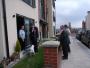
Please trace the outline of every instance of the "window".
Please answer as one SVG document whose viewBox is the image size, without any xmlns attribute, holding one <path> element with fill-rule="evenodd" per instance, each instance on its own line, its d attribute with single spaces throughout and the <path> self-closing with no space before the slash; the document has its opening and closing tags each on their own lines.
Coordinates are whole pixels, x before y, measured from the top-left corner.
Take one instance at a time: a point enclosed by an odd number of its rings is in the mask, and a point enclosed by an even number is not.
<svg viewBox="0 0 90 68">
<path fill-rule="evenodd" d="M 53 4 L 54 9 L 55 7 L 55 0 L 53 0 L 53 3 L 52 1 Z"/>
<path fill-rule="evenodd" d="M 42 18 L 45 19 L 45 7 L 44 0 L 40 0 L 40 13 Z"/>
<path fill-rule="evenodd" d="M 29 5 L 34 8 L 36 8 L 36 2 L 35 1 L 37 0 L 22 0 Z"/>
<path fill-rule="evenodd" d="M 55 12 L 53 12 L 53 21 L 56 22 Z"/>
</svg>

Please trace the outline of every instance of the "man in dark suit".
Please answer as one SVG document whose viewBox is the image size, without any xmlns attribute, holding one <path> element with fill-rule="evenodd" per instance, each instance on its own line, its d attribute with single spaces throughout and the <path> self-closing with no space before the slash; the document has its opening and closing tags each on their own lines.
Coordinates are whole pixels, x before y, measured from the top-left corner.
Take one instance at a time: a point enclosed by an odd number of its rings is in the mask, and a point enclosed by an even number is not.
<svg viewBox="0 0 90 68">
<path fill-rule="evenodd" d="M 64 26 L 62 29 L 62 31 L 59 38 L 60 44 L 62 46 L 63 54 L 63 59 L 68 59 L 68 43 L 69 45 L 68 33 L 67 34 L 66 30 Z"/>
<path fill-rule="evenodd" d="M 71 33 L 67 25 L 64 25 L 64 27 L 68 35 L 68 42 L 69 42 L 67 47 L 68 49 L 68 53 L 72 52 L 71 51 L 70 46 L 70 40 L 69 36 Z"/>
<path fill-rule="evenodd" d="M 38 46 L 37 42 L 38 36 L 38 29 L 35 25 L 34 23 L 31 28 L 30 26 L 30 40 L 32 45 L 34 45 L 34 48 L 35 52 L 38 52 Z"/>
</svg>

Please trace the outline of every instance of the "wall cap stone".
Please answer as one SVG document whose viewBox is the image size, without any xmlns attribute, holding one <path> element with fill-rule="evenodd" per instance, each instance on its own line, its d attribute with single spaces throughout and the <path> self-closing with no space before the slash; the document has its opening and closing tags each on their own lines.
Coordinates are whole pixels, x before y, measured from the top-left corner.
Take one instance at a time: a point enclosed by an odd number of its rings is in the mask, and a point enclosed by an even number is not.
<svg viewBox="0 0 90 68">
<path fill-rule="evenodd" d="M 43 43 L 42 42 L 42 47 L 59 47 L 60 46 L 60 42 L 58 41 L 47 41 Z"/>
</svg>

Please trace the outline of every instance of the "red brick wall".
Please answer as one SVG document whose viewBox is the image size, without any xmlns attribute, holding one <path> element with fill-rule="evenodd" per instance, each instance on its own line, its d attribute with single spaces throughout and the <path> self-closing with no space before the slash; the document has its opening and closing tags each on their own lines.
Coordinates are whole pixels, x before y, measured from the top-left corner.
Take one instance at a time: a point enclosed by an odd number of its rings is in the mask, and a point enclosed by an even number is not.
<svg viewBox="0 0 90 68">
<path fill-rule="evenodd" d="M 48 47 L 50 48 L 47 47 L 45 48 L 44 49 L 44 67 L 47 68 L 58 68 L 60 64 L 60 52 L 59 52 L 57 47 L 50 47 L 52 48 Z"/>
</svg>

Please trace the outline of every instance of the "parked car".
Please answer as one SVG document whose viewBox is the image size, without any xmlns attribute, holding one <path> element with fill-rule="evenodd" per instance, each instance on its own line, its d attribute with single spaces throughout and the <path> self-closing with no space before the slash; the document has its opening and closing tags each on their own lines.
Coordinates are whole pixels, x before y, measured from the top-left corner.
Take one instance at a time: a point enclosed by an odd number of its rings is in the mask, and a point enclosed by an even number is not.
<svg viewBox="0 0 90 68">
<path fill-rule="evenodd" d="M 81 40 L 81 33 L 76 33 L 76 38 L 79 40 Z"/>
<path fill-rule="evenodd" d="M 76 38 L 81 41 L 81 38 L 82 36 L 85 32 L 85 30 L 80 30 L 82 29 L 78 30 L 76 34 Z"/>
<path fill-rule="evenodd" d="M 81 40 L 84 44 L 86 44 L 86 46 L 90 48 L 90 30 L 87 30 L 83 35 L 82 33 Z"/>
</svg>

